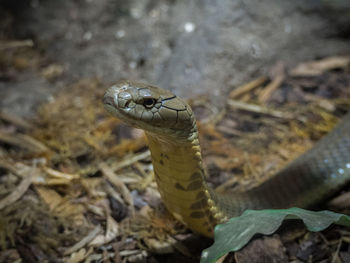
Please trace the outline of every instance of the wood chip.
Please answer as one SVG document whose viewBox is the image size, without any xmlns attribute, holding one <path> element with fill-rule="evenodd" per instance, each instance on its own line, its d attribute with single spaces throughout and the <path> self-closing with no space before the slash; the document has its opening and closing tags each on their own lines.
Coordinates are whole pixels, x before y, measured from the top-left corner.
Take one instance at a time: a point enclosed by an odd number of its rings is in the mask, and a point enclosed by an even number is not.
<svg viewBox="0 0 350 263">
<path fill-rule="evenodd" d="M 266 76 L 262 76 L 260 77 L 241 86 L 240 86 L 232 91 L 231 92 L 229 95 L 229 98 L 233 99 L 237 99 L 238 98 L 244 94 L 247 93 L 264 84 L 268 79 Z"/>
<path fill-rule="evenodd" d="M 157 254 L 170 254 L 174 252 L 174 248 L 172 243 L 163 240 L 159 240 L 155 238 L 144 238 L 143 242 L 144 241 L 148 249 L 153 252 Z"/>
<path fill-rule="evenodd" d="M 269 74 L 272 81 L 263 88 L 260 92 L 257 100 L 261 103 L 266 103 L 271 96 L 272 93 L 280 87 L 283 82 L 285 78 L 285 64 L 281 61 L 279 61 L 272 67 Z"/>
<path fill-rule="evenodd" d="M 60 196 L 62 195 L 58 194 L 55 190 L 45 187 L 41 186 L 35 186 L 35 189 L 36 191 L 44 202 L 47 204 L 51 212 L 52 211 L 53 211 L 60 205 L 64 202 L 64 199 Z"/>
<path fill-rule="evenodd" d="M 283 112 L 269 108 L 262 106 L 257 105 L 255 104 L 251 104 L 235 100 L 228 100 L 227 103 L 231 108 L 236 109 L 243 110 L 251 112 L 258 113 L 271 116 L 273 117 L 285 119 L 294 119 L 296 118 L 292 114 Z"/>
<path fill-rule="evenodd" d="M 123 256 L 127 257 L 130 256 L 140 254 L 146 254 L 144 253 L 145 251 L 147 255 L 147 252 L 146 251 L 138 250 L 124 250 L 120 252 L 120 255 Z"/>
<path fill-rule="evenodd" d="M 98 235 L 88 244 L 91 246 L 101 246 L 112 241 L 112 240 L 116 238 L 119 232 L 119 230 L 117 222 L 109 215 L 107 215 L 107 221 L 106 225 L 107 225 L 105 234 L 99 235 Z"/>
<path fill-rule="evenodd" d="M 316 76 L 320 75 L 325 72 L 334 69 L 341 68 L 345 68 L 349 65 L 350 61 L 350 56 L 333 56 L 335 57 L 330 57 L 315 61 L 311 61 L 299 64 L 293 69 L 289 72 L 290 76 L 296 77 L 311 76 Z"/>
<path fill-rule="evenodd" d="M 70 174 L 61 172 L 48 167 L 43 167 L 43 170 L 49 175 L 56 178 L 60 179 L 64 179 L 69 181 L 80 178 L 81 177 L 77 174 Z"/>
<path fill-rule="evenodd" d="M 116 242 L 113 244 L 112 245 L 114 252 L 114 263 L 121 263 L 122 261 L 120 254 L 120 245 Z"/>
<path fill-rule="evenodd" d="M 17 172 L 18 168 L 17 170 L 15 166 L 14 165 L 14 164 L 9 161 L 5 160 L 0 160 L 0 167 L 1 167 L 7 170 L 12 173 L 17 175 L 18 174 Z"/>
<path fill-rule="evenodd" d="M 78 263 L 83 262 L 83 260 L 89 256 L 93 252 L 93 248 L 91 246 L 88 251 L 84 248 L 83 248 L 78 251 L 71 254 L 69 259 L 66 261 L 64 262 L 69 263 Z"/>
<path fill-rule="evenodd" d="M 29 174 L 23 175 L 24 178 L 16 188 L 7 196 L 1 200 L 0 201 L 0 210 L 12 204 L 21 198 L 31 185 L 32 181 L 33 174 L 31 172 L 27 173 Z"/>
<path fill-rule="evenodd" d="M 97 225 L 91 232 L 77 243 L 71 247 L 67 249 L 64 253 L 64 255 L 69 255 L 78 250 L 82 248 L 93 240 L 98 234 L 102 232 L 102 229 L 100 225 Z"/>
<path fill-rule="evenodd" d="M 333 112 L 337 109 L 336 108 L 335 104 L 330 101 L 331 100 L 324 99 L 321 97 L 313 94 L 305 93 L 304 96 L 305 99 L 309 101 L 316 102 L 318 105 L 320 107 L 326 110 L 326 111 Z"/>
<path fill-rule="evenodd" d="M 266 86 L 265 87 L 259 95 L 258 100 L 261 103 L 266 103 L 269 98 L 270 98 L 272 93 L 280 87 L 280 86 L 283 82 L 285 77 L 283 76 L 285 75 L 280 75 L 275 78 Z"/>
<path fill-rule="evenodd" d="M 0 112 L 0 119 L 1 119 L 18 127 L 25 129 L 31 129 L 32 127 L 33 126 L 21 118 L 12 114 L 5 112 Z"/>
<path fill-rule="evenodd" d="M 143 153 L 133 155 L 132 157 L 126 158 L 124 160 L 120 161 L 111 167 L 112 170 L 115 171 L 119 170 L 125 167 L 127 167 L 139 161 L 147 158 L 150 157 L 150 151 L 148 150 L 144 152 L 141 152 Z"/>
<path fill-rule="evenodd" d="M 118 177 L 110 167 L 108 167 L 106 163 L 101 163 L 100 162 L 99 167 L 101 171 L 108 180 L 109 181 L 116 187 L 117 187 L 123 197 L 123 198 L 128 205 L 133 206 L 133 201 L 132 196 L 130 192 L 126 186 Z"/>
<path fill-rule="evenodd" d="M 34 43 L 32 40 L 21 40 L 23 41 L 17 40 L 13 40 L 15 41 L 0 41 L 0 50 L 12 49 L 26 47 L 33 47 Z"/>
<path fill-rule="evenodd" d="M 44 186 L 39 186 L 35 185 L 34 188 L 40 197 L 47 205 L 52 213 L 59 216 L 63 218 L 67 218 L 71 219 L 74 225 L 78 227 L 86 223 L 86 219 L 84 215 L 87 209 L 85 205 L 81 203 L 77 202 L 72 202 L 72 199 L 68 199 L 66 196 L 62 196 L 54 190 Z"/>
<path fill-rule="evenodd" d="M 49 149 L 43 144 L 39 141 L 30 136 L 23 134 L 18 133 L 12 134 L 0 132 L 0 141 L 4 142 L 17 147 L 28 150 L 28 151 L 38 153 L 45 152 L 49 152 Z"/>
</svg>

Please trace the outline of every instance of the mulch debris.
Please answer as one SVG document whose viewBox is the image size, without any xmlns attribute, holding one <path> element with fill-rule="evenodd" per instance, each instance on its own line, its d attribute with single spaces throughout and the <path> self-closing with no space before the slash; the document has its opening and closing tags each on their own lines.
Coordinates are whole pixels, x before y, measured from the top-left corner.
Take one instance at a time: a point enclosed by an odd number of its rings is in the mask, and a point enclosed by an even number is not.
<svg viewBox="0 0 350 263">
<path fill-rule="evenodd" d="M 0 262 L 180 262 L 191 262 L 198 261 L 201 250 L 210 245 L 211 241 L 193 234 L 171 216 L 163 206 L 154 180 L 150 156 L 143 133 L 136 129 L 130 128 L 110 116 L 104 111 L 101 100 L 104 90 L 108 85 L 97 79 L 84 79 L 68 87 L 64 88 L 47 103 L 41 105 L 35 120 L 25 120 L 4 112 L 0 112 Z M 279 169 L 308 149 L 320 138 L 331 130 L 339 120 L 350 108 L 350 56 L 340 56 L 302 63 L 289 70 L 281 61 L 272 68 L 267 76 L 260 76 L 239 87 L 233 87 L 224 106 L 217 108 L 208 105 L 209 99 L 205 97 L 189 100 L 197 115 L 204 158 L 211 175 L 209 179 L 211 186 L 222 192 L 249 189 L 268 179 Z M 301 226 L 295 227 L 288 224 L 277 234 L 270 237 L 258 237 L 242 250 L 221 260 L 221 262 L 350 262 L 350 230 L 339 227 L 333 227 L 321 233 L 309 233 Z M 349 202 L 340 196 L 332 202 L 332 208 L 349 213 Z M 58 78 L 62 70 L 56 65 L 52 65 L 42 72 L 48 78 Z M 21 43 L 7 43 L 14 46 Z"/>
</svg>

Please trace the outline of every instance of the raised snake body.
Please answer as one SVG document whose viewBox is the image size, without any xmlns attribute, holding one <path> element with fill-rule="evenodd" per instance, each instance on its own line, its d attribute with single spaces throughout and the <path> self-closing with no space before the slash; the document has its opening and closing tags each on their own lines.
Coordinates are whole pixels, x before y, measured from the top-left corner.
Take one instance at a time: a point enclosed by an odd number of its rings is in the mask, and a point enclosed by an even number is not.
<svg viewBox="0 0 350 263">
<path fill-rule="evenodd" d="M 107 90 L 104 97 L 104 106 L 113 115 L 130 125 L 144 130 L 148 139 L 156 181 L 164 204 L 173 215 L 194 231 L 210 238 L 213 234 L 213 229 L 216 224 L 226 221 L 230 217 L 237 216 L 247 209 L 286 208 L 294 206 L 301 207 L 308 207 L 323 200 L 341 188 L 350 178 L 350 114 L 328 135 L 323 138 L 311 149 L 278 172 L 271 179 L 248 191 L 229 194 L 219 194 L 209 188 L 205 180 L 206 172 L 202 160 L 195 118 L 189 105 L 181 99 L 168 91 L 146 84 L 129 81 L 121 81 Z"/>
</svg>

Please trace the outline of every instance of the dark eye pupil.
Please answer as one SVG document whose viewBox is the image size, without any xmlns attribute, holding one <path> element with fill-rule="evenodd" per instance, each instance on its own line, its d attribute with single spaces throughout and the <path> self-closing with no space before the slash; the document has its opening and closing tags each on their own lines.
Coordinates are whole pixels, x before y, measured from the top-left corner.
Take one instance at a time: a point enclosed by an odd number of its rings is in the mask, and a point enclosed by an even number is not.
<svg viewBox="0 0 350 263">
<path fill-rule="evenodd" d="M 145 99 L 144 101 L 144 105 L 147 106 L 152 106 L 154 103 L 154 99 Z"/>
</svg>

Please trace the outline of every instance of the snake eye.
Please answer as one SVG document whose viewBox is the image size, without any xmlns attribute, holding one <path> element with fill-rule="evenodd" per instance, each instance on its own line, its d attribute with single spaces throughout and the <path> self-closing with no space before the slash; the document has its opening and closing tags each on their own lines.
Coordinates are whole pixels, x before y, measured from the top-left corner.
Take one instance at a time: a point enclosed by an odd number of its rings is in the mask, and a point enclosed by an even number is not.
<svg viewBox="0 0 350 263">
<path fill-rule="evenodd" d="M 146 108 L 150 108 L 154 106 L 156 102 L 156 100 L 152 98 L 146 98 L 145 100 L 144 98 L 143 104 Z"/>
</svg>

